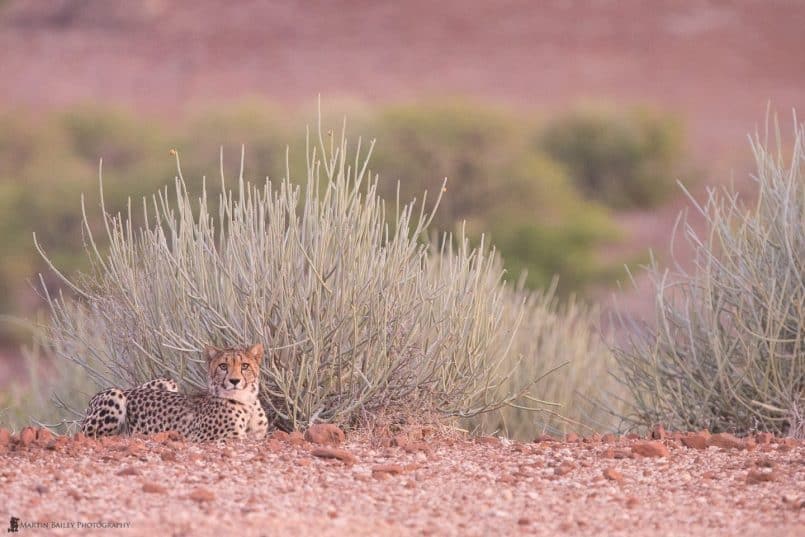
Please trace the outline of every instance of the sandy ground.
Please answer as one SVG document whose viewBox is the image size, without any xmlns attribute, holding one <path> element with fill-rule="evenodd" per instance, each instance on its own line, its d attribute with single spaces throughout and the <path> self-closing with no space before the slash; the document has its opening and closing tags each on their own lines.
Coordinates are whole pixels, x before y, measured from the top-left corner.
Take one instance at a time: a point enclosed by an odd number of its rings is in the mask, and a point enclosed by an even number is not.
<svg viewBox="0 0 805 537">
<path fill-rule="evenodd" d="M 717 436 L 673 435 L 662 440 L 594 438 L 575 441 L 518 443 L 492 438 L 470 439 L 445 436 L 423 430 L 394 438 L 356 437 L 335 448 L 280 434 L 260 443 L 190 444 L 161 435 L 150 438 L 115 438 L 101 443 L 86 439 L 57 439 L 29 430 L 0 444 L 0 488 L 3 498 L 3 523 L 16 516 L 20 534 L 191 535 L 618 535 L 746 535 L 775 537 L 801 535 L 805 529 L 805 442 L 758 437 L 749 441 Z M 54 523 L 100 522 L 128 524 L 128 528 L 31 529 L 31 523 Z"/>
</svg>

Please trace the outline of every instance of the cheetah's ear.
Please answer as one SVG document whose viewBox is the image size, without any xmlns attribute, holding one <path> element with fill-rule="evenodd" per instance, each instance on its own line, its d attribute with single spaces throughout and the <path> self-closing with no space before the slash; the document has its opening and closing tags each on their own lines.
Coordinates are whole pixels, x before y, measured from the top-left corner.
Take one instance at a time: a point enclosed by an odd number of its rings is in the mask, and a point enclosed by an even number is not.
<svg viewBox="0 0 805 537">
<path fill-rule="evenodd" d="M 214 346 L 206 345 L 203 352 L 208 363 L 210 362 L 219 354 L 220 350 Z"/>
<path fill-rule="evenodd" d="M 264 348 L 262 343 L 257 343 L 249 348 L 247 351 L 247 354 L 254 359 L 259 363 L 261 362 L 264 354 Z"/>
</svg>

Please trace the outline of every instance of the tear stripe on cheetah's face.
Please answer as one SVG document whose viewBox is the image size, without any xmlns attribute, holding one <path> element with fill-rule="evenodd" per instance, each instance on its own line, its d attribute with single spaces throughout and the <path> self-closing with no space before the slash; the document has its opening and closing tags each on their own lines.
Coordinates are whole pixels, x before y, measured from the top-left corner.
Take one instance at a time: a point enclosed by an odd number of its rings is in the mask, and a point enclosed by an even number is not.
<svg viewBox="0 0 805 537">
<path fill-rule="evenodd" d="M 258 343 L 246 349 L 220 349 L 213 347 L 205 347 L 205 355 L 207 359 L 209 393 L 217 397 L 238 401 L 248 405 L 257 401 L 259 386 L 260 368 L 264 352 L 263 345 Z"/>
</svg>

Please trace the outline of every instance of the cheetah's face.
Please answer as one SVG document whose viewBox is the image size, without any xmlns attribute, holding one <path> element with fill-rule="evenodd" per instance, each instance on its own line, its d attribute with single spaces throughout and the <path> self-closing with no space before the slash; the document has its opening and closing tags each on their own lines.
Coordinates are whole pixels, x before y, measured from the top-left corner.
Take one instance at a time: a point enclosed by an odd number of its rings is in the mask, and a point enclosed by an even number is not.
<svg viewBox="0 0 805 537">
<path fill-rule="evenodd" d="M 243 349 L 232 348 L 228 349 L 219 349 L 212 347 L 206 347 L 205 352 L 207 359 L 209 388 L 211 393 L 219 397 L 241 400 L 256 397 L 259 383 L 260 367 L 264 352 L 262 344 L 256 344 L 249 348 Z"/>
</svg>

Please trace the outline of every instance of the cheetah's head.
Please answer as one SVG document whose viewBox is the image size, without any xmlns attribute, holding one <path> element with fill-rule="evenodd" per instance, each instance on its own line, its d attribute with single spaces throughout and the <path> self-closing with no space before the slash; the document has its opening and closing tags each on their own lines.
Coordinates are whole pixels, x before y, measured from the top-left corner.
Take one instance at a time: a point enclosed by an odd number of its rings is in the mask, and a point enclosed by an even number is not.
<svg viewBox="0 0 805 537">
<path fill-rule="evenodd" d="M 258 343 L 248 348 L 234 348 L 220 349 L 213 347 L 205 347 L 205 355 L 207 360 L 209 392 L 218 397 L 233 399 L 246 403 L 252 402 L 257 397 L 259 385 L 260 367 L 264 352 L 263 345 Z"/>
</svg>

